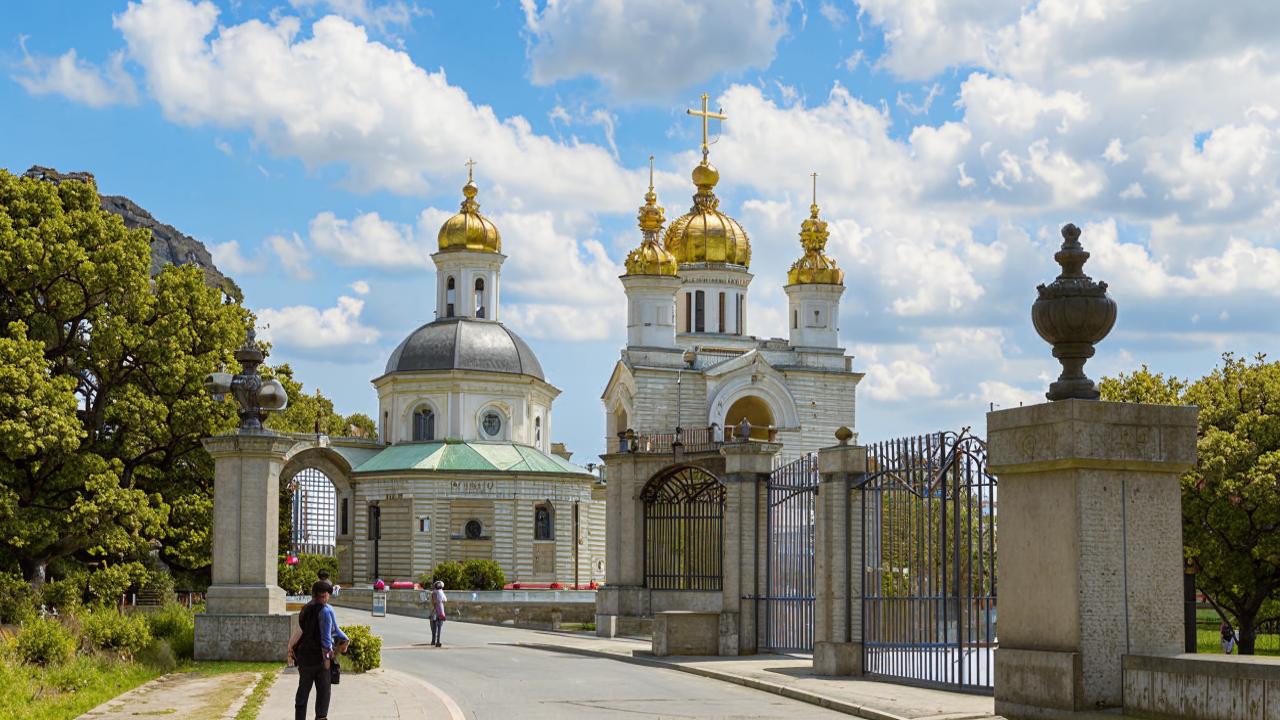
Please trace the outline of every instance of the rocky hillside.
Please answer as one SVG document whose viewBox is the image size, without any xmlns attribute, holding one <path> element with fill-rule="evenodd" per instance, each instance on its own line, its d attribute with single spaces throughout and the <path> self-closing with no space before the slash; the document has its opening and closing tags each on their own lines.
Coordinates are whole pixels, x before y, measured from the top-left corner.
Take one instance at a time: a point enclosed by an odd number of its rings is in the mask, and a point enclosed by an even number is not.
<svg viewBox="0 0 1280 720">
<path fill-rule="evenodd" d="M 147 211 L 125 196 L 100 195 L 101 206 L 104 210 L 120 216 L 128 228 L 148 228 L 151 232 L 151 270 L 154 275 L 166 264 L 182 265 L 191 264 L 201 267 L 209 285 L 220 289 L 237 300 L 242 300 L 242 292 L 236 283 L 217 269 L 207 248 L 198 240 L 177 230 L 173 226 L 159 222 Z M 23 174 L 27 177 L 57 183 L 68 180 L 96 183 L 93 174 L 86 172 L 61 173 L 54 169 L 34 165 Z"/>
</svg>

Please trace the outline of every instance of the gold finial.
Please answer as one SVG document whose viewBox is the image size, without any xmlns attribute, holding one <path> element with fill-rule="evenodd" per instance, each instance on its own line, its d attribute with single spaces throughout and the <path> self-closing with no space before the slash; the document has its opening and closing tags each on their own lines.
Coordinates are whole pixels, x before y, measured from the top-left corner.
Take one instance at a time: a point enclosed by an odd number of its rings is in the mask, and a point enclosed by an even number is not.
<svg viewBox="0 0 1280 720">
<path fill-rule="evenodd" d="M 638 218 L 640 229 L 647 234 L 659 232 L 665 222 L 664 209 L 657 205 L 657 198 L 653 183 L 653 167 L 654 157 L 649 155 L 650 173 L 648 192 L 644 195 L 645 203 L 640 209 Z"/>
<path fill-rule="evenodd" d="M 708 104 L 709 96 L 706 92 L 701 95 L 701 111 L 686 109 L 687 114 L 693 116 L 698 116 L 702 118 L 702 142 L 701 147 L 704 163 L 706 162 L 709 154 L 709 145 L 708 141 L 709 129 L 709 119 L 717 119 L 723 121 L 727 119 L 727 115 L 723 114 L 723 108 L 721 107 L 718 112 L 710 112 Z"/>
<path fill-rule="evenodd" d="M 654 156 L 651 154 L 649 157 L 649 183 L 648 190 L 652 193 L 654 189 L 653 177 L 654 179 Z"/>
<path fill-rule="evenodd" d="M 625 260 L 626 276 L 651 275 L 676 276 L 678 265 L 675 257 L 661 245 L 658 239 L 665 222 L 664 209 L 657 204 L 657 197 L 653 184 L 653 167 L 654 157 L 649 155 L 650 179 L 648 191 L 644 197 L 646 203 L 639 208 L 638 220 L 639 226 L 643 233 L 643 239 L 640 246 L 630 252 Z"/>
<path fill-rule="evenodd" d="M 473 182 L 473 168 L 476 163 L 473 159 L 469 158 L 465 164 L 468 168 L 468 182 Z"/>
<path fill-rule="evenodd" d="M 818 174 L 814 171 L 811 175 L 813 182 L 813 186 L 812 205 L 816 207 L 817 206 L 816 197 L 816 182 Z"/>
<path fill-rule="evenodd" d="M 805 254 L 792 265 L 788 273 L 788 284 L 843 284 L 844 273 L 833 259 L 825 254 L 826 245 L 829 235 L 827 222 L 819 217 L 819 207 L 816 201 L 816 186 L 817 172 L 810 173 L 812 180 L 812 203 L 810 207 L 810 217 L 802 222 L 800 237 Z"/>
</svg>

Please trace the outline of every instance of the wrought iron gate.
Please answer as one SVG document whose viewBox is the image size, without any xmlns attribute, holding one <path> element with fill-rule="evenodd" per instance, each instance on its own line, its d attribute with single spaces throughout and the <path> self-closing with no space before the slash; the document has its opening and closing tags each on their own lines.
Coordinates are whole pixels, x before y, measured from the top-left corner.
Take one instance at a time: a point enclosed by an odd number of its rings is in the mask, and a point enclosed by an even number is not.
<svg viewBox="0 0 1280 720">
<path fill-rule="evenodd" d="M 811 454 L 774 469 L 767 483 L 767 548 L 765 568 L 765 594 L 762 598 L 763 620 L 760 645 L 764 648 L 784 652 L 811 652 L 813 648 L 815 584 L 814 572 L 815 532 L 815 504 L 819 480 L 816 454 Z"/>
<path fill-rule="evenodd" d="M 723 514 L 726 491 L 724 485 L 714 476 L 697 466 L 682 466 L 667 471 L 649 481 L 641 492 L 644 509 L 644 562 L 646 586 L 652 589 L 671 590 L 718 590 L 722 589 Z"/>
<path fill-rule="evenodd" d="M 865 673 L 895 680 L 990 692 L 993 685 L 993 660 L 996 643 L 996 479 L 986 472 L 986 443 L 966 431 L 946 432 L 882 442 L 868 447 L 868 476 L 853 492 L 862 494 L 863 640 Z"/>
</svg>

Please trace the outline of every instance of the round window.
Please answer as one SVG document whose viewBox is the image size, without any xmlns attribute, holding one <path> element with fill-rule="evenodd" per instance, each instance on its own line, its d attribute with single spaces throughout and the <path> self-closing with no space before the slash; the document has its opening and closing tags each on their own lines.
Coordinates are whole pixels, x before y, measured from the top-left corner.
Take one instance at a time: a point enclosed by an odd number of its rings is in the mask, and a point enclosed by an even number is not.
<svg viewBox="0 0 1280 720">
<path fill-rule="evenodd" d="M 465 538 L 472 540 L 476 540 L 481 539 L 482 533 L 482 524 L 477 520 L 470 520 L 464 525 Z"/>
<path fill-rule="evenodd" d="M 497 437 L 502 429 L 502 416 L 495 410 L 488 410 L 483 415 L 481 419 L 481 426 L 484 433 L 490 437 Z"/>
</svg>

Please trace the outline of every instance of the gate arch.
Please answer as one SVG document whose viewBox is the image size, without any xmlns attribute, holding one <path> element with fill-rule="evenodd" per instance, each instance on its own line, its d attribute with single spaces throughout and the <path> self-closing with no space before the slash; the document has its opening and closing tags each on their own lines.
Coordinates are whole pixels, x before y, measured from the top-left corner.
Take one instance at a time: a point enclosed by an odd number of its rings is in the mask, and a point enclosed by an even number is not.
<svg viewBox="0 0 1280 720">
<path fill-rule="evenodd" d="M 647 482 L 639 495 L 644 507 L 644 559 L 645 587 L 657 590 L 717 591 L 722 589 L 723 573 L 723 515 L 726 492 L 724 484 L 714 475 L 699 466 L 685 465 L 667 469 L 656 475 Z"/>
</svg>

